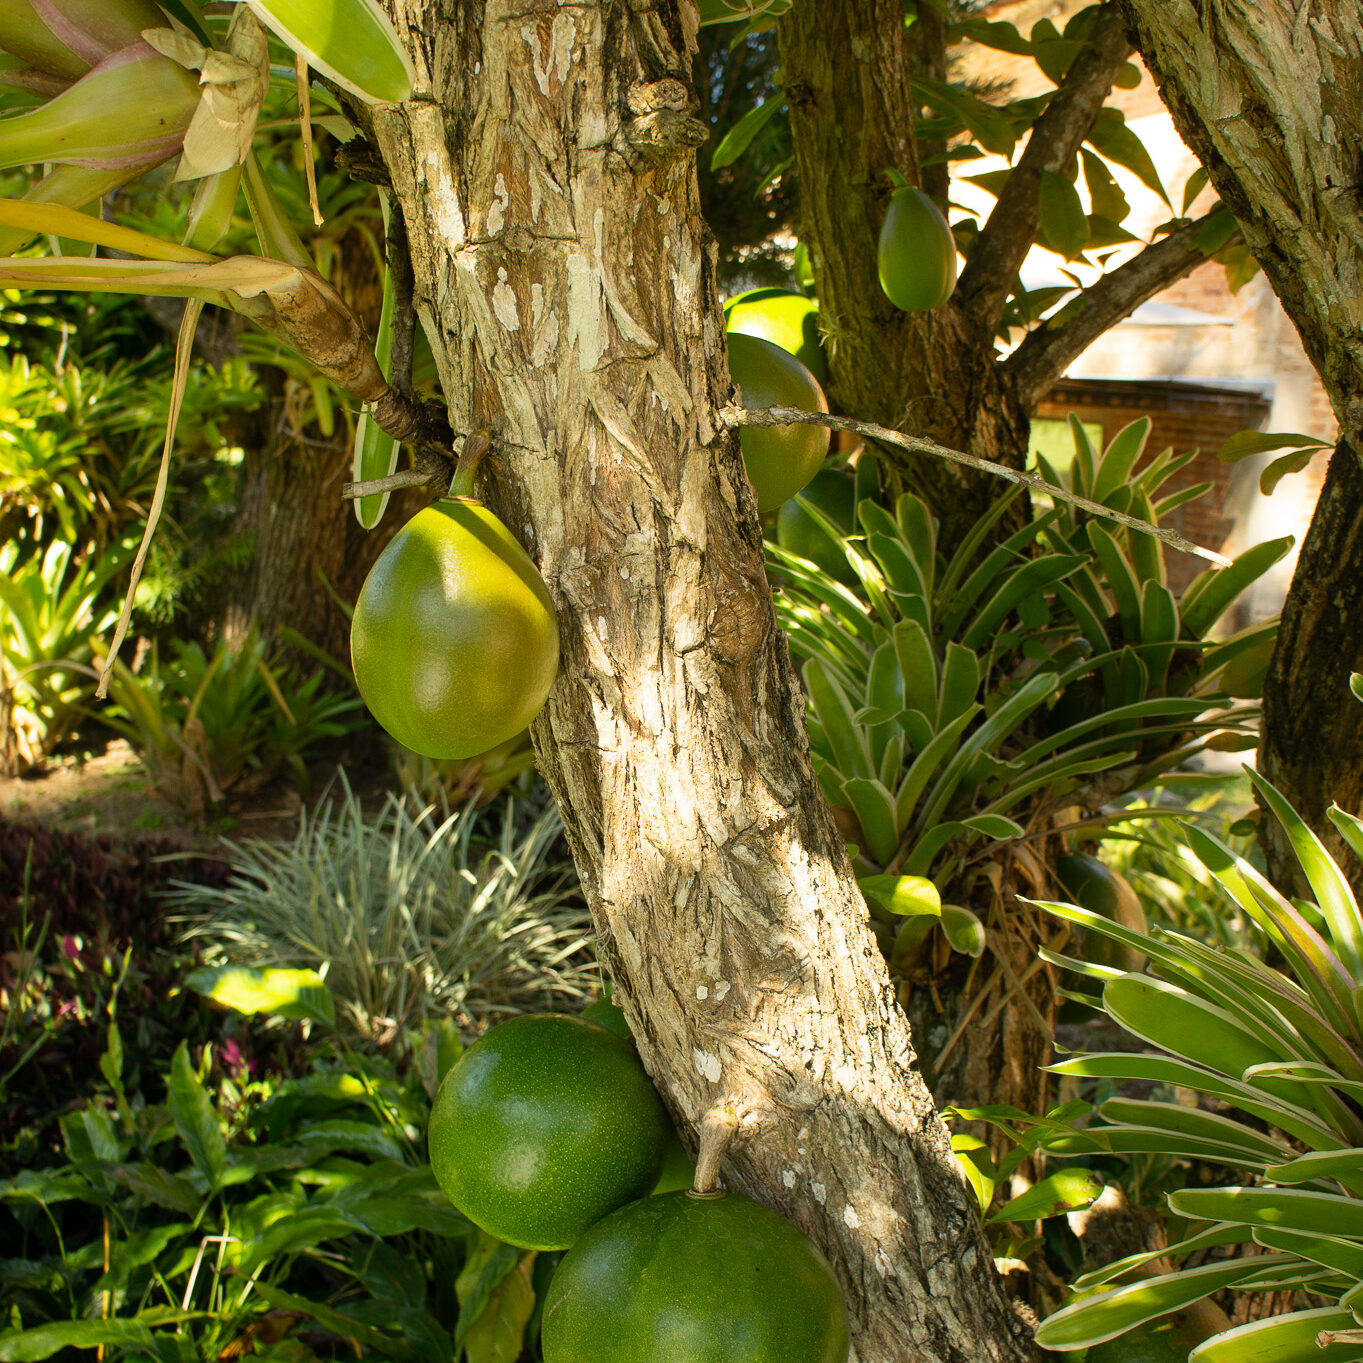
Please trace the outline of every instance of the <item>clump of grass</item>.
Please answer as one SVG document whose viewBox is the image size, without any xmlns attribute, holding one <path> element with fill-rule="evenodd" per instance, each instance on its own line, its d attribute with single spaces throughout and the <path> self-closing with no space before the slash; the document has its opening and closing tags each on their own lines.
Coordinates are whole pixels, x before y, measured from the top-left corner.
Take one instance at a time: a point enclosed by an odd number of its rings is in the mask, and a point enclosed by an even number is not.
<svg viewBox="0 0 1363 1363">
<path fill-rule="evenodd" d="M 336 1005 L 338 1023 L 361 1039 L 387 1046 L 420 1030 L 427 1021 L 453 1017 L 465 1032 L 478 1031 L 502 1015 L 544 1008 L 577 1008 L 599 984 L 588 915 L 571 865 L 557 848 L 561 825 L 552 807 L 525 825 L 509 801 L 499 821 L 496 812 L 419 805 L 408 795 L 390 794 L 377 814 L 367 816 L 342 775 L 336 795 L 301 817 L 297 834 L 290 843 L 227 842 L 231 879 L 221 889 L 180 883 L 169 893 L 187 938 L 197 941 L 209 962 L 257 967 L 311 968 L 323 974 Z"/>
</svg>

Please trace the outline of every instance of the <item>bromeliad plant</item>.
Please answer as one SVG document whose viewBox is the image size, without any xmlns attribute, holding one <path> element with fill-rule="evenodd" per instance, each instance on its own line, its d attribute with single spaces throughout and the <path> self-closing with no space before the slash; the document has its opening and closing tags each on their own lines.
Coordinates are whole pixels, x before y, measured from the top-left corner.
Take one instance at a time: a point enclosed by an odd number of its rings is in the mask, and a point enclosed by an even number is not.
<svg viewBox="0 0 1363 1363">
<path fill-rule="evenodd" d="M 933 515 L 919 498 L 904 494 L 891 512 L 868 497 L 857 506 L 860 534 L 851 535 L 806 501 L 803 509 L 845 555 L 860 589 L 848 589 L 811 564 L 768 543 L 769 559 L 785 580 L 776 610 L 804 667 L 815 768 L 826 796 L 843 813 L 859 852 L 871 911 L 888 922 L 904 914 L 892 958 L 909 958 L 939 918 L 955 948 L 980 953 L 985 934 L 964 905 L 972 880 L 990 874 L 987 842 L 1033 834 L 1064 806 L 1100 806 L 1122 791 L 1146 785 L 1220 734 L 1219 742 L 1249 747 L 1252 707 L 1231 707 L 1231 696 L 1255 693 L 1247 666 L 1275 625 L 1215 644 L 1208 634 L 1232 601 L 1290 547 L 1285 539 L 1254 547 L 1229 566 L 1204 573 L 1177 599 L 1166 585 L 1162 543 L 1131 529 L 1115 533 L 1067 504 L 1045 511 L 987 553 L 981 551 L 1012 501 L 1004 497 L 950 557 L 940 552 Z M 1100 454 L 1075 421 L 1076 460 L 1062 486 L 1151 521 L 1204 488 L 1157 499 L 1158 488 L 1191 457 L 1162 453 L 1137 473 L 1150 425 L 1143 419 L 1123 429 Z M 1031 879 L 1044 884 L 1045 869 L 1037 863 Z"/>
<path fill-rule="evenodd" d="M 1196 938 L 1163 928 L 1143 937 L 1073 905 L 1045 902 L 1039 907 L 1090 932 L 1145 953 L 1148 972 L 1137 975 L 1045 952 L 1102 988 L 1091 1002 L 1151 1050 L 1074 1056 L 1051 1067 L 1054 1073 L 1088 1079 L 1151 1082 L 1198 1096 L 1196 1107 L 1172 1100 L 1111 1098 L 1098 1108 L 1103 1124 L 1088 1126 L 1074 1137 L 1089 1151 L 1163 1154 L 1239 1173 L 1243 1185 L 1180 1189 L 1168 1197 L 1169 1212 L 1191 1223 L 1191 1233 L 1167 1250 L 1133 1255 L 1078 1278 L 1074 1287 L 1091 1290 L 1041 1323 L 1037 1341 L 1051 1350 L 1075 1350 L 1105 1341 L 1218 1292 L 1300 1289 L 1322 1304 L 1217 1333 L 1192 1350 L 1192 1363 L 1295 1363 L 1302 1359 L 1349 1360 L 1363 1356 L 1363 993 L 1363 916 L 1339 865 L 1275 788 L 1251 771 L 1256 791 L 1288 836 L 1315 901 L 1290 901 L 1227 844 L 1189 823 L 1182 828 L 1187 842 L 1233 910 L 1256 924 L 1281 964 L 1271 965 L 1244 950 L 1211 948 Z M 1335 807 L 1328 815 L 1352 853 L 1363 858 L 1363 820 Z M 1206 1250 L 1251 1244 L 1263 1253 L 1187 1261 Z M 1162 1254 L 1183 1266 L 1144 1277 Z"/>
</svg>

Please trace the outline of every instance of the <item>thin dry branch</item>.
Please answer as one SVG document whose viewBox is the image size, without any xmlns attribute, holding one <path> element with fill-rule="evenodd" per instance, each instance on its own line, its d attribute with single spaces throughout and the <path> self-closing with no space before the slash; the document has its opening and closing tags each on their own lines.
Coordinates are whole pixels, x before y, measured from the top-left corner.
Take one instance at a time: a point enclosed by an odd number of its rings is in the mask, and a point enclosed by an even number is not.
<svg viewBox="0 0 1363 1363">
<path fill-rule="evenodd" d="M 1171 529 L 1157 526 L 1051 484 L 1034 472 L 1016 469 L 918 437 L 870 423 L 825 413 L 804 411 L 793 407 L 779 406 L 763 409 L 749 409 L 731 404 L 718 409 L 718 418 L 732 428 L 747 426 L 772 427 L 791 424 L 812 424 L 859 434 L 868 439 L 966 466 L 1074 505 L 1092 515 L 1104 518 L 1158 539 L 1175 549 L 1197 556 L 1219 566 L 1228 566 L 1231 560 L 1214 551 L 1195 544 Z"/>
</svg>

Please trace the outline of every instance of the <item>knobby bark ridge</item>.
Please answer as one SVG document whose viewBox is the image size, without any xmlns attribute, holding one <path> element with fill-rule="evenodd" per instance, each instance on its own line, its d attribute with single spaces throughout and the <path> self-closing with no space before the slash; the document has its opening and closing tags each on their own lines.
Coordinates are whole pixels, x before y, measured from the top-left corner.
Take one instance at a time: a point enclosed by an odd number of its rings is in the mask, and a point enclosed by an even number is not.
<svg viewBox="0 0 1363 1363">
<path fill-rule="evenodd" d="M 757 519 L 733 435 L 715 417 L 730 393 L 712 254 L 697 200 L 690 76 L 697 12 L 689 2 L 445 4 L 388 0 L 398 31 L 408 37 L 424 95 L 375 113 L 372 127 L 410 231 L 419 315 L 432 341 L 455 431 L 492 430 L 486 495 L 538 563 L 561 614 L 561 675 L 533 732 L 540 764 L 558 801 L 608 965 L 646 1064 L 689 1137 L 717 1101 L 732 1102 L 757 1129 L 729 1152 L 725 1180 L 783 1211 L 828 1252 L 848 1296 L 860 1363 L 1031 1358 L 1027 1329 L 1006 1300 L 943 1128 L 935 1117 L 842 845 L 810 769 L 802 694 L 774 620 Z"/>
</svg>

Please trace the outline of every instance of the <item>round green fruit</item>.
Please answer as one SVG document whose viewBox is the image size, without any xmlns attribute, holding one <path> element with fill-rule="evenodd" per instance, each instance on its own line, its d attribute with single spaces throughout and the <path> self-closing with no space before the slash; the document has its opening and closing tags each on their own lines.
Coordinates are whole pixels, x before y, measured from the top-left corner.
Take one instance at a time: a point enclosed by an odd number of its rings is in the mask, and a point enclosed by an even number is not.
<svg viewBox="0 0 1363 1363">
<path fill-rule="evenodd" d="M 954 238 L 946 218 L 928 196 L 914 187 L 901 187 L 894 192 L 879 236 L 878 261 L 880 281 L 885 294 L 894 305 L 904 311 L 930 310 L 944 304 L 954 290 L 957 274 L 957 258 Z"/>
<path fill-rule="evenodd" d="M 478 501 L 449 499 L 422 510 L 400 529 L 372 567 L 357 600 L 351 627 L 352 663 L 359 692 L 377 721 L 404 746 L 433 759 L 464 758 L 483 753 L 520 733 L 541 709 L 555 678 L 559 654 L 557 620 L 552 602 L 536 568 L 502 523 Z"/>
<path fill-rule="evenodd" d="M 853 534 L 856 500 L 856 479 L 854 473 L 841 469 L 824 469 L 817 474 L 798 496 L 786 502 L 778 512 L 776 539 L 780 547 L 815 564 L 833 579 L 848 586 L 857 586 L 858 579 L 842 550 L 814 520 L 800 502 L 808 501 L 846 535 Z"/>
<path fill-rule="evenodd" d="M 830 430 L 815 425 L 792 424 L 773 427 L 743 427 L 739 436 L 747 474 L 755 492 L 759 513 L 773 510 L 806 486 L 822 466 L 830 445 Z M 787 405 L 806 411 L 828 412 L 828 406 L 821 387 L 805 365 L 777 346 L 759 337 L 731 332 L 726 337 L 731 378 L 742 390 L 743 406 L 753 409 Z"/>
<path fill-rule="evenodd" d="M 825 1258 L 799 1230 L 767 1207 L 735 1194 L 706 1199 L 675 1191 L 626 1206 L 587 1231 L 559 1265 L 545 1300 L 542 1340 L 545 1363 L 844 1363 L 849 1349 L 849 1323 L 843 1297 Z"/>
<path fill-rule="evenodd" d="M 761 289 L 740 295 L 730 301 L 725 307 L 726 325 L 728 332 L 761 337 L 793 355 L 807 367 L 820 384 L 827 383 L 828 369 L 818 329 L 818 303 L 801 293 L 783 290 Z"/>
<path fill-rule="evenodd" d="M 1055 872 L 1062 887 L 1075 903 L 1088 910 L 1132 931 L 1144 934 L 1147 929 L 1145 914 L 1137 894 L 1125 878 L 1097 858 L 1084 853 L 1072 853 L 1059 858 Z M 1113 967 L 1126 971 L 1139 971 L 1144 963 L 1143 955 L 1131 947 L 1095 933 L 1085 933 L 1079 938 L 1081 958 L 1095 964 Z"/>
<path fill-rule="evenodd" d="M 588 1228 L 622 1204 L 646 1196 L 659 1180 L 668 1133 L 667 1116 L 632 1045 L 594 1023 L 562 1015 L 526 1015 L 498 1025 L 470 1048 L 445 1078 L 433 1103 L 428 1136 L 432 1169 L 441 1188 L 460 1211 L 483 1230 L 508 1243 L 531 1249 L 565 1249 Z"/>
</svg>

